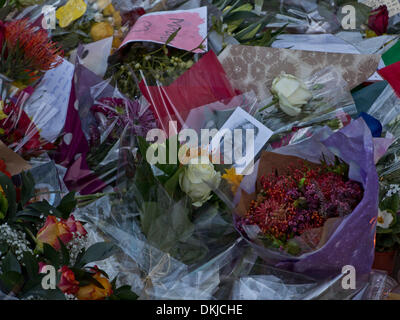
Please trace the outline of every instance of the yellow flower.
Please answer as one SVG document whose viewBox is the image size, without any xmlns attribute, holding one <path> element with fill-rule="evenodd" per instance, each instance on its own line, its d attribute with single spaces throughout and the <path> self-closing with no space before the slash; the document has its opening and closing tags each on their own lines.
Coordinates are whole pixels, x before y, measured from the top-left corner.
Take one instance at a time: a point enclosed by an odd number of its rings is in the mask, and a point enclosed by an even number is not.
<svg viewBox="0 0 400 320">
<path fill-rule="evenodd" d="M 114 30 L 110 23 L 106 22 L 98 22 L 100 23 L 95 23 L 92 27 L 90 31 L 90 34 L 93 40 L 93 41 L 97 41 L 113 36 L 114 32 Z"/>
<path fill-rule="evenodd" d="M 226 174 L 222 175 L 222 178 L 226 180 L 231 186 L 232 193 L 236 193 L 237 190 L 241 183 L 243 179 L 243 175 L 237 175 L 236 172 L 235 168 L 230 168 L 232 169 L 225 169 Z"/>
<path fill-rule="evenodd" d="M 113 17 L 114 25 L 115 27 L 120 28 L 122 25 L 122 18 L 119 12 L 120 11 L 116 11 L 113 13 Z"/>
<path fill-rule="evenodd" d="M 64 28 L 71 24 L 74 21 L 78 19 L 84 15 L 87 9 L 87 4 L 82 0 L 69 0 L 65 5 L 57 9 L 56 13 L 56 17 L 58 20 L 59 24 L 61 28 Z"/>
<path fill-rule="evenodd" d="M 0 103 L 0 120 L 6 119 L 8 116 L 5 114 L 3 110 L 4 106 L 4 101 L 1 100 Z"/>
<path fill-rule="evenodd" d="M 103 11 L 103 15 L 106 16 L 112 16 L 114 14 L 115 10 L 112 4 L 110 3 L 108 6 L 107 5 Z"/>
<path fill-rule="evenodd" d="M 366 36 L 366 38 L 370 38 L 377 37 L 377 34 L 372 30 L 368 29 L 365 34 Z"/>
<path fill-rule="evenodd" d="M 107 278 L 106 278 L 98 272 L 92 277 L 95 279 L 104 287 L 102 288 L 101 288 L 92 283 L 88 285 L 79 288 L 78 293 L 77 291 L 76 297 L 80 300 L 102 300 L 108 297 L 113 293 L 111 284 L 110 283 Z"/>
</svg>

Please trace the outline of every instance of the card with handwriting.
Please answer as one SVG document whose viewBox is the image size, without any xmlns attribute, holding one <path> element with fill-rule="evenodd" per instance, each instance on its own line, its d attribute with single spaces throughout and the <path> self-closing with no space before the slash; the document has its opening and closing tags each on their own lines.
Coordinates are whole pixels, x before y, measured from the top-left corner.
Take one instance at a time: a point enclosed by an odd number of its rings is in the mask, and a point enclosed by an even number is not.
<svg viewBox="0 0 400 320">
<path fill-rule="evenodd" d="M 148 41 L 162 44 L 166 43 L 172 34 L 180 28 L 180 29 L 169 45 L 181 49 L 188 51 L 192 51 L 196 53 L 201 53 L 207 51 L 207 6 L 189 10 L 182 10 L 152 13 L 141 16 L 131 29 L 120 47 L 122 47 L 131 42 Z M 198 48 L 201 44 L 203 48 Z"/>
</svg>

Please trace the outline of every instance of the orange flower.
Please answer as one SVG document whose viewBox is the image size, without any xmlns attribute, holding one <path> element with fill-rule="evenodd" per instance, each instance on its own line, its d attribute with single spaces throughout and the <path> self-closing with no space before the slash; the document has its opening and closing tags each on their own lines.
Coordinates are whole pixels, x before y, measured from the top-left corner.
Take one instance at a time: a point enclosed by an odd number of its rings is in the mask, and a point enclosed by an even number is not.
<svg viewBox="0 0 400 320">
<path fill-rule="evenodd" d="M 86 286 L 80 287 L 78 292 L 76 293 L 76 297 L 80 300 L 102 300 L 109 296 L 113 293 L 111 284 L 107 278 L 103 276 L 100 272 L 96 272 L 96 274 L 92 277 L 95 279 L 105 288 L 103 289 L 99 287 L 94 284 L 90 284 Z"/>
<path fill-rule="evenodd" d="M 58 240 L 58 237 L 65 244 L 72 240 L 73 236 L 67 225 L 64 221 L 60 221 L 55 218 L 57 217 L 52 216 L 48 216 L 46 220 L 45 224 L 42 229 L 40 229 L 37 235 L 37 245 L 39 250 L 43 250 L 43 243 L 46 243 L 52 246 L 54 249 L 59 250 L 61 245 Z"/>
<path fill-rule="evenodd" d="M 75 279 L 75 275 L 72 270 L 67 267 L 68 266 L 63 266 L 60 271 L 62 273 L 60 281 L 58 285 L 59 289 L 64 293 L 69 294 L 74 294 L 74 295 L 78 292 L 79 288 L 79 282 Z"/>
</svg>

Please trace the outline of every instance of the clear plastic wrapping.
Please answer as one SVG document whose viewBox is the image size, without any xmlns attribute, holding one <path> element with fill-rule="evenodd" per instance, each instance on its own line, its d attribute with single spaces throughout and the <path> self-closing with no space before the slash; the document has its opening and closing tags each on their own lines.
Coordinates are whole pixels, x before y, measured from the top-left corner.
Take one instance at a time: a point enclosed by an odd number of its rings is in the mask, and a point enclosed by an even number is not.
<svg viewBox="0 0 400 320">
<path fill-rule="evenodd" d="M 47 104 L 43 103 L 36 106 L 36 110 L 26 110 L 32 106 L 26 102 L 35 90 L 31 87 L 21 90 L 3 80 L 0 80 L 1 84 L 2 99 L 1 103 L 0 138 L 8 147 L 25 158 L 29 159 L 51 150 L 55 148 L 54 142 L 56 137 L 49 141 L 42 137 L 41 129 L 50 123 L 57 113 L 57 109 Z"/>
</svg>

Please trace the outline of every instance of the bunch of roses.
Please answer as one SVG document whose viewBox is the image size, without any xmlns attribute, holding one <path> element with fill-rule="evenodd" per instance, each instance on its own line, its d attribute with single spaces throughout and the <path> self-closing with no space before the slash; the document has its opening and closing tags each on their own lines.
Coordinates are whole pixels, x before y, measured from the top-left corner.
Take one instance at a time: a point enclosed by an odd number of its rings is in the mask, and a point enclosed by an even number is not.
<svg viewBox="0 0 400 320">
<path fill-rule="evenodd" d="M 53 247 L 56 251 L 60 250 L 61 246 L 59 240 L 61 240 L 64 245 L 68 245 L 75 237 L 82 238 L 87 235 L 87 232 L 80 221 L 76 221 L 72 214 L 67 220 L 58 218 L 54 216 L 49 215 L 46 219 L 44 226 L 39 230 L 36 237 L 37 245 L 37 249 L 41 251 L 43 250 L 43 244 L 46 243 Z"/>
<path fill-rule="evenodd" d="M 113 292 L 111 283 L 109 281 L 98 268 L 99 267 L 95 266 L 89 269 L 89 273 L 91 273 L 92 277 L 98 284 L 90 283 L 83 285 L 77 280 L 74 271 L 67 266 L 63 266 L 60 270 L 61 274 L 61 278 L 58 286 L 61 291 L 67 295 L 71 295 L 75 297 L 79 300 L 101 300 L 112 295 Z M 45 265 L 41 265 L 41 269 L 42 267 Z M 101 286 L 97 285 L 100 284 Z"/>
<path fill-rule="evenodd" d="M 97 300 L 109 297 L 112 293 L 112 286 L 109 281 L 96 266 L 88 269 L 94 282 L 84 284 L 78 281 L 74 271 L 65 265 L 60 268 L 61 278 L 58 284 L 59 289 L 65 294 L 78 298 L 80 300 Z M 70 251 L 74 251 L 70 245 L 74 243 L 76 239 L 84 240 L 87 234 L 87 232 L 80 221 L 76 221 L 72 214 L 68 219 L 60 219 L 53 216 L 48 216 L 44 225 L 39 231 L 36 238 L 38 251 L 42 251 L 44 242 L 50 245 L 58 252 L 61 248 L 60 240 Z M 39 272 L 43 269 L 46 264 L 40 261 L 39 266 Z"/>
<path fill-rule="evenodd" d="M 302 235 L 306 230 L 322 227 L 328 218 L 343 216 L 351 213 L 361 200 L 363 196 L 362 186 L 357 182 L 348 179 L 345 173 L 340 171 L 333 165 L 324 164 L 316 168 L 309 168 L 302 162 L 300 169 L 290 165 L 287 175 L 272 174 L 262 177 L 259 182 L 262 188 L 255 201 L 251 203 L 250 207 L 242 221 L 242 225 L 257 225 L 265 236 L 285 242 L 290 239 Z"/>
</svg>

